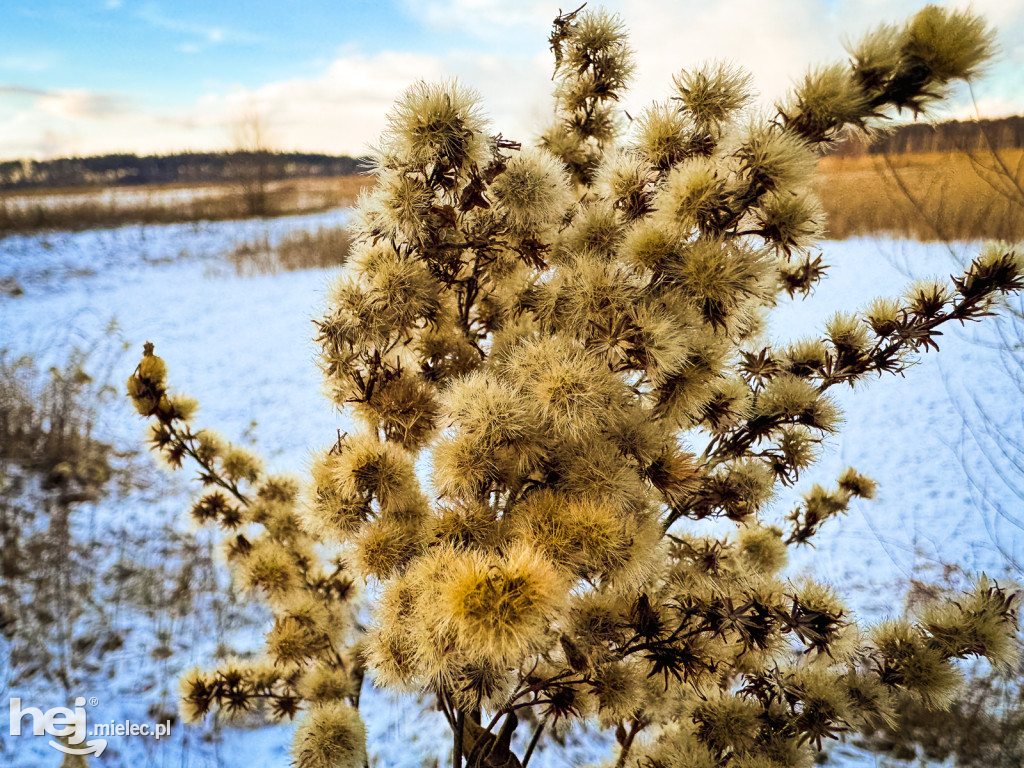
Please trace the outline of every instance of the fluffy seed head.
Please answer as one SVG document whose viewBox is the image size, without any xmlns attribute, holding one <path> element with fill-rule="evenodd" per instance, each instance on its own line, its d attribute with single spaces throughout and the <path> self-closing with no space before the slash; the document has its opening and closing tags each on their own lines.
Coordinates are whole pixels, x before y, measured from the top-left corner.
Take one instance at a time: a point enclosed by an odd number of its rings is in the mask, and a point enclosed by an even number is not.
<svg viewBox="0 0 1024 768">
<path fill-rule="evenodd" d="M 445 435 L 437 441 L 432 452 L 433 476 L 434 485 L 442 496 L 450 498 L 472 497 L 489 487 L 493 482 L 501 477 L 506 469 L 494 453 L 486 451 L 477 436 L 460 434 Z"/>
<path fill-rule="evenodd" d="M 787 549 L 782 539 L 782 531 L 772 526 L 753 525 L 740 529 L 738 545 L 741 557 L 757 571 L 766 574 L 774 574 L 784 568 L 787 562 Z"/>
<path fill-rule="evenodd" d="M 701 422 L 713 433 L 721 433 L 733 428 L 749 416 L 753 395 L 749 386 L 741 377 L 734 376 L 713 380 L 709 386 L 709 400 L 703 405 Z"/>
<path fill-rule="evenodd" d="M 341 494 L 349 498 L 373 498 L 384 510 L 405 505 L 418 486 L 410 457 L 400 448 L 391 442 L 380 442 L 374 435 L 358 434 L 347 437 L 340 447 L 338 460 L 333 463 L 334 479 Z"/>
<path fill-rule="evenodd" d="M 725 241 L 709 238 L 700 238 L 682 250 L 678 259 L 665 266 L 665 272 L 682 290 L 686 298 L 696 308 L 703 320 L 714 328 L 731 328 L 741 307 L 766 296 L 774 277 L 770 262 L 763 253 Z"/>
<path fill-rule="evenodd" d="M 140 377 L 158 385 L 163 385 L 166 381 L 167 369 L 166 364 L 162 358 L 151 353 L 144 355 L 139 364 L 138 374 Z"/>
<path fill-rule="evenodd" d="M 817 443 L 813 438 L 810 432 L 806 427 L 798 426 L 792 426 L 781 429 L 778 441 L 778 447 L 788 466 L 792 467 L 797 470 L 801 470 L 812 464 L 818 458 Z"/>
<path fill-rule="evenodd" d="M 853 496 L 866 499 L 873 499 L 877 489 L 877 483 L 871 479 L 861 474 L 851 467 L 845 470 L 838 480 L 839 487 Z"/>
<path fill-rule="evenodd" d="M 742 174 L 760 188 L 766 190 L 786 190 L 807 185 L 818 159 L 804 140 L 791 131 L 784 130 L 764 119 L 752 121 L 734 154 L 739 161 Z"/>
<path fill-rule="evenodd" d="M 378 172 L 376 186 L 370 191 L 361 193 L 354 215 L 353 223 L 357 229 L 373 237 L 383 236 L 390 239 L 402 237 L 407 238 L 415 237 L 424 227 L 429 210 L 435 195 L 421 177 L 395 169 L 386 169 Z"/>
<path fill-rule="evenodd" d="M 958 78 L 968 79 L 976 75 L 982 66 L 993 55 L 995 33 L 982 18 L 968 11 L 953 11 L 930 4 L 918 12 L 908 24 L 904 51 L 910 56 L 920 60 L 929 68 L 933 77 L 941 83 Z"/>
<path fill-rule="evenodd" d="M 368 312 L 375 314 L 387 314 L 395 330 L 406 331 L 419 321 L 436 319 L 439 309 L 439 285 L 420 260 L 398 252 L 389 245 L 378 245 L 372 255 L 372 268 L 363 270 L 361 276 L 365 284 L 365 300 Z"/>
<path fill-rule="evenodd" d="M 485 160 L 486 143 L 483 139 L 486 123 L 481 112 L 479 95 L 451 80 L 438 83 L 418 82 L 405 91 L 388 118 L 388 126 L 383 136 L 384 154 L 396 157 L 399 161 L 421 166 L 440 164 L 443 168 L 463 169 L 468 162 Z"/>
<path fill-rule="evenodd" d="M 536 435 L 539 418 L 535 405 L 531 400 L 506 383 L 483 373 L 475 373 L 456 382 L 444 393 L 445 418 L 464 434 L 475 436 L 484 450 L 529 443 Z"/>
<path fill-rule="evenodd" d="M 190 724 L 201 722 L 202 718 L 209 710 L 212 704 L 214 685 L 214 674 L 194 668 L 186 671 L 179 679 L 180 696 L 179 701 L 179 712 L 185 722 Z"/>
<path fill-rule="evenodd" d="M 725 463 L 711 478 L 714 495 L 713 503 L 729 518 L 737 521 L 747 519 L 758 512 L 774 495 L 775 478 L 769 467 L 762 461 L 753 459 Z"/>
<path fill-rule="evenodd" d="M 480 553 L 465 551 L 456 553 L 452 558 L 450 569 L 438 595 L 441 618 L 454 632 L 462 649 L 468 654 L 494 661 L 518 659 L 542 643 L 549 624 L 561 609 L 568 588 L 550 560 L 526 544 L 515 544 L 502 558 L 488 557 Z"/>
<path fill-rule="evenodd" d="M 690 425 L 700 418 L 704 406 L 709 398 L 708 383 L 721 376 L 728 362 L 731 346 L 726 343 L 722 335 L 715 332 L 694 313 L 694 322 L 699 324 L 699 332 L 694 336 L 688 352 L 677 368 L 666 376 L 658 388 L 659 403 L 656 409 L 677 423 Z"/>
<path fill-rule="evenodd" d="M 873 674 L 851 670 L 841 680 L 847 696 L 852 706 L 854 722 L 866 724 L 870 727 L 875 727 L 880 721 L 890 727 L 894 727 L 897 721 L 894 691 L 882 682 Z"/>
<path fill-rule="evenodd" d="M 900 319 L 900 304 L 895 300 L 883 298 L 879 298 L 872 301 L 865 313 L 866 318 L 875 334 L 882 337 L 888 336 L 897 329 Z"/>
<path fill-rule="evenodd" d="M 527 541 L 561 567 L 578 576 L 590 576 L 608 572 L 624 563 L 628 542 L 626 524 L 611 507 L 591 499 L 576 499 L 548 490 L 539 490 L 528 495 L 509 517 L 509 531 L 515 538 Z"/>
<path fill-rule="evenodd" d="M 286 613 L 277 617 L 271 630 L 266 636 L 267 652 L 281 665 L 302 664 L 317 660 L 330 646 L 330 638 L 324 630 L 304 616 L 295 617 Z"/>
<path fill-rule="evenodd" d="M 819 141 L 830 138 L 847 124 L 857 124 L 865 118 L 869 110 L 866 101 L 866 95 L 849 67 L 843 64 L 835 64 L 811 70 L 786 101 L 779 108 L 781 113 L 787 116 L 800 133 L 812 141 Z"/>
<path fill-rule="evenodd" d="M 939 601 L 928 606 L 923 614 L 921 623 L 948 656 L 959 657 L 970 655 L 986 656 L 993 665 L 1005 670 L 1011 669 L 1019 656 L 1020 646 L 1016 639 L 1016 606 L 1020 595 L 1007 593 L 983 576 L 972 593 L 955 601 Z"/>
<path fill-rule="evenodd" d="M 569 261 L 574 254 L 585 254 L 603 261 L 612 260 L 623 237 L 623 226 L 610 202 L 602 201 L 588 205 L 576 215 L 571 226 L 564 232 L 558 246 L 557 256 L 560 260 Z"/>
<path fill-rule="evenodd" d="M 637 118 L 632 147 L 655 169 L 665 173 L 672 167 L 695 154 L 703 154 L 691 140 L 693 125 L 680 111 L 669 104 L 655 103 L 644 109 Z"/>
<path fill-rule="evenodd" d="M 762 198 L 754 214 L 764 239 L 786 254 L 796 251 L 805 250 L 814 246 L 824 232 L 824 215 L 816 195 L 806 190 L 793 193 L 769 193 Z"/>
<path fill-rule="evenodd" d="M 760 726 L 760 709 L 755 702 L 733 696 L 721 696 L 707 699 L 694 708 L 693 717 L 699 739 L 715 752 L 720 753 L 730 748 L 736 751 L 751 750 L 755 745 Z"/>
<path fill-rule="evenodd" d="M 599 715 L 603 723 L 614 723 L 629 717 L 639 709 L 643 700 L 643 680 L 646 672 L 636 663 L 627 660 L 607 663 L 597 668 L 592 675 L 591 687 L 598 700 Z"/>
<path fill-rule="evenodd" d="M 505 171 L 499 175 L 490 188 L 501 210 L 505 212 L 509 223 L 515 230 L 530 231 L 544 229 L 561 221 L 573 200 L 570 182 L 562 162 L 546 149 L 536 148 L 526 148 L 516 154 L 508 161 Z"/>
<path fill-rule="evenodd" d="M 752 78 L 751 74 L 726 62 L 711 62 L 692 70 L 685 70 L 673 78 L 678 93 L 676 97 L 698 125 L 717 130 L 731 118 L 733 114 L 747 105 L 753 97 Z"/>
<path fill-rule="evenodd" d="M 494 511 L 489 507 L 480 503 L 467 501 L 454 503 L 440 507 L 428 525 L 430 537 L 440 546 L 455 549 L 463 548 L 490 549 L 498 542 L 498 526 Z"/>
<path fill-rule="evenodd" d="M 552 459 L 560 469 L 558 487 L 571 495 L 599 500 L 623 511 L 636 510 L 643 506 L 644 498 L 643 489 L 639 475 L 635 468 L 623 463 L 614 443 L 606 438 L 593 435 L 579 442 L 569 441 L 553 452 Z"/>
<path fill-rule="evenodd" d="M 587 10 L 579 15 L 569 32 L 569 44 L 563 54 L 566 68 L 577 68 L 590 63 L 596 56 L 607 55 L 611 52 L 626 47 L 627 37 L 626 29 L 621 17 L 602 9 Z"/>
<path fill-rule="evenodd" d="M 716 164 L 708 158 L 700 157 L 685 161 L 672 169 L 663 187 L 655 197 L 654 204 L 657 219 L 662 225 L 686 235 L 696 228 L 703 230 L 711 228 L 730 200 L 731 194 L 730 184 Z"/>
<path fill-rule="evenodd" d="M 834 314 L 826 323 L 826 330 L 830 340 L 835 348 L 841 352 L 850 353 L 858 353 L 864 351 L 869 345 L 867 328 L 858 316 L 848 313 L 839 313 Z"/>
<path fill-rule="evenodd" d="M 395 520 L 379 519 L 363 526 L 356 543 L 356 562 L 360 572 L 367 577 L 372 576 L 382 581 L 392 576 L 409 562 L 419 550 L 420 528 L 417 524 Z"/>
<path fill-rule="evenodd" d="M 633 53 L 628 44 L 624 25 L 620 17 L 603 10 L 585 10 L 567 29 L 567 34 L 555 44 L 557 67 L 556 74 L 561 74 L 558 93 L 569 113 L 586 107 L 588 100 L 601 101 L 616 100 L 627 84 L 634 69 Z M 611 138 L 610 134 L 594 136 L 600 140 Z M 583 134 L 595 135 L 590 130 Z M 591 115 L 598 110 L 591 109 Z"/>
<path fill-rule="evenodd" d="M 600 195 L 612 201 L 615 209 L 620 211 L 625 221 L 632 221 L 646 214 L 650 209 L 650 201 L 653 195 L 648 186 L 655 178 L 651 166 L 639 152 L 614 151 L 607 154 L 596 175 L 594 185 Z"/>
<path fill-rule="evenodd" d="M 618 265 L 580 255 L 571 266 L 567 266 L 557 283 L 550 285 L 550 301 L 555 305 L 548 311 L 556 328 L 581 340 L 597 337 L 602 338 L 607 335 L 607 324 L 614 322 L 634 306 L 640 294 L 636 281 Z"/>
<path fill-rule="evenodd" d="M 617 395 L 618 383 L 609 373 L 606 366 L 570 343 L 553 339 L 546 339 L 520 345 L 510 354 L 505 367 L 510 379 L 535 401 L 543 417 L 557 432 L 578 438 L 597 427 L 609 404 Z"/>
<path fill-rule="evenodd" d="M 789 372 L 801 378 L 812 376 L 820 372 L 827 363 L 828 355 L 828 350 L 822 340 L 817 338 L 807 338 L 795 341 L 786 348 L 782 357 L 782 366 Z"/>
<path fill-rule="evenodd" d="M 642 269 L 658 270 L 668 257 L 676 251 L 677 240 L 662 228 L 655 225 L 646 218 L 635 223 L 627 232 L 622 242 L 619 253 L 628 263 Z"/>
<path fill-rule="evenodd" d="M 629 310 L 627 314 L 636 330 L 630 337 L 630 354 L 644 370 L 653 383 L 659 384 L 680 367 L 690 347 L 690 330 L 680 323 L 678 317 L 655 304 L 646 304 L 636 303 Z"/>
<path fill-rule="evenodd" d="M 378 687 L 410 691 L 414 690 L 417 672 L 415 643 L 407 633 L 379 623 L 368 631 L 365 644 L 367 664 L 375 671 L 375 682 Z"/>
<path fill-rule="evenodd" d="M 904 621 L 887 621 L 874 628 L 872 638 L 884 660 L 883 679 L 891 685 L 901 687 L 920 700 L 926 707 L 943 709 L 949 706 L 956 694 L 962 680 L 960 673 L 952 666 L 939 649 L 927 643 L 919 630 Z"/>
<path fill-rule="evenodd" d="M 828 432 L 834 431 L 839 419 L 839 411 L 832 399 L 822 395 L 812 384 L 793 375 L 775 376 L 765 387 L 758 400 L 756 407 L 757 412 L 767 415 L 795 419 L 798 423 Z"/>
<path fill-rule="evenodd" d="M 671 723 L 662 729 L 655 743 L 648 745 L 641 745 L 641 749 L 647 754 L 647 761 L 641 759 L 641 764 L 649 763 L 666 768 L 717 768 L 720 764 L 708 748 L 697 739 L 691 728 L 683 726 L 678 723 Z M 734 766 L 738 765 L 738 757 L 730 762 Z"/>
<path fill-rule="evenodd" d="M 951 289 L 944 281 L 937 279 L 923 279 L 916 282 L 909 287 L 905 295 L 908 307 L 911 311 L 925 318 L 935 317 L 945 308 L 951 297 Z"/>
<path fill-rule="evenodd" d="M 270 596 L 280 597 L 295 585 L 298 577 L 296 573 L 294 560 L 286 550 L 277 542 L 267 537 L 261 537 L 256 539 L 247 555 L 239 560 L 239 569 L 243 586 L 248 589 L 262 589 Z"/>
<path fill-rule="evenodd" d="M 353 410 L 363 423 L 372 429 L 381 429 L 388 440 L 397 442 L 411 452 L 421 448 L 433 437 L 439 414 L 436 387 L 422 377 L 404 369 L 401 374 L 377 386 L 368 399 L 354 404 Z"/>
<path fill-rule="evenodd" d="M 366 758 L 366 732 L 357 710 L 340 702 L 313 705 L 300 722 L 293 741 L 292 752 L 296 768 L 362 768 Z"/>
<path fill-rule="evenodd" d="M 327 664 L 318 664 L 304 672 L 299 682 L 299 690 L 306 699 L 314 703 L 319 704 L 330 702 L 340 702 L 355 692 L 353 682 L 348 669 Z"/>
<path fill-rule="evenodd" d="M 299 506 L 298 514 L 305 531 L 329 541 L 342 541 L 372 514 L 371 506 L 364 497 L 342 491 L 337 480 L 337 475 L 343 459 L 335 452 L 322 451 L 315 455 L 310 466 L 311 484 L 306 494 L 305 503 Z"/>
<path fill-rule="evenodd" d="M 221 455 L 221 467 L 225 477 L 229 480 L 236 482 L 241 481 L 254 482 L 259 478 L 261 471 L 261 464 L 258 458 L 252 452 L 230 443 L 223 451 Z"/>
<path fill-rule="evenodd" d="M 896 69 L 899 64 L 904 40 L 904 30 L 894 25 L 882 25 L 870 31 L 854 46 L 849 49 L 857 75 L 868 91 L 877 91 Z"/>
</svg>

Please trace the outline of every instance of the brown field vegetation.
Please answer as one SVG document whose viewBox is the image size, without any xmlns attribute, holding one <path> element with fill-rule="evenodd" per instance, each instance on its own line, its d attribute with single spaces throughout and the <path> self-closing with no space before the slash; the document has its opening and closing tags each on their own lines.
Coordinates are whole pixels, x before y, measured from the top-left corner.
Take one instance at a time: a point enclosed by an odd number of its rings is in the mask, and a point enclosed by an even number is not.
<svg viewBox="0 0 1024 768">
<path fill-rule="evenodd" d="M 347 259 L 352 243 L 352 238 L 346 227 L 321 227 L 312 232 L 301 230 L 288 233 L 274 246 L 266 236 L 239 243 L 227 256 L 239 275 L 269 274 L 284 271 L 335 267 L 343 265 Z"/>
<path fill-rule="evenodd" d="M 821 160 L 816 183 L 827 217 L 829 237 L 840 239 L 857 236 L 884 234 L 934 241 L 991 238 L 1024 240 L 1024 149 L 992 151 L 828 156 Z M 155 224 L 250 217 L 245 189 L 239 184 L 212 183 L 195 185 L 177 184 L 114 188 L 80 188 L 0 193 L 0 236 L 46 229 L 73 230 L 134 224 Z M 268 216 L 309 213 L 353 204 L 360 191 L 371 182 L 370 176 L 342 176 L 273 181 L 267 183 Z M 265 271 L 331 264 L 330 256 L 320 262 L 316 256 L 299 256 L 292 267 L 284 262 L 291 257 L 267 245 L 245 243 L 253 257 L 237 256 L 246 271 Z M 298 249 L 313 253 L 319 247 L 309 242 Z M 306 236 L 324 241 L 322 234 Z"/>
<path fill-rule="evenodd" d="M 249 217 L 246 190 L 241 184 L 218 183 L 193 185 L 177 184 L 114 188 L 84 188 L 0 193 L 0 236 L 40 230 L 77 230 L 133 224 L 158 224 L 205 220 L 219 220 Z M 353 204 L 358 194 L 371 180 L 364 176 L 345 176 L 269 181 L 266 186 L 267 215 L 284 215 L 315 212 Z"/>
<path fill-rule="evenodd" d="M 1024 149 L 994 151 L 921 153 L 897 155 L 832 156 L 823 159 L 818 169 L 817 188 L 825 210 L 829 237 L 840 239 L 861 235 L 886 234 L 931 241 L 944 241 L 995 238 L 1014 241 L 1024 238 Z"/>
</svg>

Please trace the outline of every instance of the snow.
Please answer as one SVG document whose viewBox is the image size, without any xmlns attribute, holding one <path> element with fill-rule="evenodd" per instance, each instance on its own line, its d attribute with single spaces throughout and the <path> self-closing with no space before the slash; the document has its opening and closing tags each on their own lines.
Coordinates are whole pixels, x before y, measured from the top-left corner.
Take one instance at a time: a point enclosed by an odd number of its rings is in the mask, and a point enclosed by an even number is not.
<svg viewBox="0 0 1024 768">
<path fill-rule="evenodd" d="M 285 219 L 150 226 L 0 239 L 0 280 L 13 279 L 25 292 L 21 297 L 0 296 L 0 346 L 13 355 L 33 354 L 42 366 L 62 362 L 70 348 L 106 338 L 109 348 L 125 347 L 113 384 L 120 386 L 148 339 L 167 362 L 173 386 L 200 399 L 199 423 L 214 426 L 235 441 L 250 433 L 273 471 L 303 471 L 310 449 L 331 443 L 348 422 L 321 396 L 311 337 L 328 271 L 311 271 L 238 278 L 224 256 L 236 242 L 267 234 L 273 242 L 288 230 L 341 223 L 344 211 Z M 996 323 L 948 331 L 940 340 L 941 353 L 928 355 L 903 378 L 889 377 L 837 394 L 848 424 L 796 489 L 818 482 L 829 486 L 848 464 L 880 482 L 876 501 L 855 501 L 847 517 L 827 524 L 815 549 L 795 552 L 790 569 L 832 582 L 862 618 L 873 620 L 902 611 L 892 584 L 906 589 L 911 579 L 940 577 L 944 562 L 998 576 L 1006 566 L 1002 552 L 1020 555 L 1022 506 L 1002 457 L 982 440 L 997 466 L 990 465 L 960 416 L 981 404 L 1018 445 L 1022 443 L 1021 394 L 999 344 Z M 824 244 L 829 277 L 808 301 L 785 302 L 772 316 L 771 335 L 778 340 L 792 339 L 796 329 L 819 328 L 833 311 L 861 309 L 874 296 L 897 294 L 910 275 L 949 275 L 977 246 L 957 245 L 953 254 L 943 245 L 863 239 Z M 99 762 L 105 766 L 280 766 L 288 764 L 289 726 L 225 730 L 222 741 L 203 744 L 200 732 L 177 725 L 169 742 L 121 739 Z M 361 705 L 377 766 L 417 767 L 445 757 L 449 745 L 437 713 L 408 698 L 372 690 Z M 144 526 L 179 519 L 187 504 L 187 487 L 180 477 L 161 486 L 159 499 L 137 497 L 96 512 Z M 539 768 L 586 764 L 608 755 L 609 738 L 586 735 L 562 749 L 539 753 L 531 763 Z M 114 679 L 106 688 L 97 719 L 147 720 L 137 684 Z M 106 411 L 99 430 L 124 445 L 138 440 L 143 427 L 124 402 Z M 56 757 L 42 740 L 21 738 L 13 765 L 57 764 Z M 204 664 L 205 645 L 192 645 L 184 664 Z M 774 513 L 783 517 L 793 499 L 792 493 L 777 500 Z M 260 644 L 259 631 L 250 630 L 253 647 Z M 43 709 L 63 702 L 31 701 Z"/>
<path fill-rule="evenodd" d="M 815 550 L 797 550 L 792 563 L 834 583 L 860 615 L 874 617 L 899 614 L 903 605 L 891 603 L 892 590 L 884 588 L 897 579 L 904 592 L 910 580 L 941 578 L 944 564 L 957 565 L 969 572 L 985 571 L 992 577 L 1005 576 L 1006 554 L 1020 555 L 1024 504 L 1004 481 L 1006 467 L 989 467 L 968 428 L 985 431 L 974 404 L 980 402 L 1011 443 L 1022 444 L 1021 393 L 1012 374 L 1012 360 L 998 334 L 1012 330 L 1011 322 L 989 319 L 985 323 L 947 329 L 938 340 L 940 351 L 926 354 L 902 377 L 888 376 L 836 395 L 845 413 L 846 425 L 799 487 L 815 482 L 831 487 L 845 466 L 852 466 L 880 483 L 874 501 L 855 500 L 847 517 L 827 524 Z M 826 244 L 825 260 L 834 267 L 810 300 L 785 304 L 772 316 L 772 336 L 788 340 L 795 338 L 787 329 L 820 327 L 833 312 L 861 310 L 875 297 L 897 295 L 912 277 L 947 277 L 979 251 L 980 244 L 956 244 L 951 254 L 945 245 L 862 240 Z M 984 504 L 983 489 L 992 497 Z"/>
<path fill-rule="evenodd" d="M 166 187 L 162 188 L 112 187 L 77 192 L 39 193 L 8 193 L 3 196 L 3 204 L 13 210 L 23 210 L 54 207 L 69 207 L 86 204 L 113 207 L 124 207 L 145 205 L 154 206 L 166 206 L 176 204 L 188 204 L 201 199 L 223 196 L 233 191 L 231 185 L 209 185 L 198 187 Z"/>
</svg>

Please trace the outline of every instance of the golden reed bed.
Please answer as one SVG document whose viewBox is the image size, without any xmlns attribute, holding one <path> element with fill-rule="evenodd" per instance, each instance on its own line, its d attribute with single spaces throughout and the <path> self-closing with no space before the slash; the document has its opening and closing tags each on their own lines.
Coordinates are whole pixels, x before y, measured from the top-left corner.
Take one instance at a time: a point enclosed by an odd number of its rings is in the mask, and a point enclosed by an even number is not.
<svg viewBox="0 0 1024 768">
<path fill-rule="evenodd" d="M 49 229 L 74 230 L 142 223 L 155 224 L 189 221 L 247 218 L 253 215 L 251 184 L 212 183 L 195 185 L 174 184 L 137 187 L 43 190 L 13 193 L 0 193 L 0 235 Z M 260 212 L 268 216 L 309 213 L 351 205 L 370 179 L 364 176 L 345 176 L 267 181 L 261 191 Z"/>
<path fill-rule="evenodd" d="M 1013 241 L 1024 239 L 1024 150 L 1004 150 L 997 152 L 955 152 L 824 158 L 818 168 L 817 189 L 826 213 L 829 237 L 839 239 L 862 235 L 888 234 L 932 241 L 944 241 L 995 238 Z"/>
<path fill-rule="evenodd" d="M 827 218 L 828 235 L 835 239 L 882 234 L 934 241 L 996 238 L 1014 241 L 1024 239 L 1024 149 L 995 152 L 948 152 L 823 158 L 817 174 L 817 187 Z M 138 188 L 45 190 L 0 194 L 0 235 L 43 229 L 82 229 L 137 223 L 167 223 L 198 220 L 218 220 L 248 217 L 246 190 L 239 184 L 174 185 Z M 269 182 L 266 187 L 266 215 L 308 213 L 352 204 L 371 178 L 363 176 L 309 178 Z"/>
</svg>

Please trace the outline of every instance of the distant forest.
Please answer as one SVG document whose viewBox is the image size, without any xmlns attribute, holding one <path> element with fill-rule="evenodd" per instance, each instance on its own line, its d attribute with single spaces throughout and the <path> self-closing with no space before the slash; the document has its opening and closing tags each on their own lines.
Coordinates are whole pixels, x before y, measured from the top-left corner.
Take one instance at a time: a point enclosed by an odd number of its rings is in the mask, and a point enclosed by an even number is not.
<svg viewBox="0 0 1024 768">
<path fill-rule="evenodd" d="M 122 186 L 171 183 L 227 182 L 251 180 L 256 172 L 263 181 L 305 177 L 353 175 L 361 170 L 364 159 L 313 153 L 238 152 L 186 153 L 164 156 L 143 156 L 120 154 L 81 158 L 63 158 L 41 161 L 24 160 L 0 161 L 0 190 L 10 190 L 92 186 Z M 1024 115 L 993 120 L 905 124 L 867 144 L 856 138 L 842 142 L 833 148 L 832 154 L 844 156 L 1000 149 L 1024 149 Z"/>
<path fill-rule="evenodd" d="M 1024 149 L 1024 115 L 998 119 L 974 121 L 950 121 L 936 124 L 924 123 L 915 123 L 903 125 L 886 135 L 878 137 L 869 145 L 855 137 L 836 146 L 832 154 L 847 156 L 871 154 L 904 154 L 933 152 Z"/>
<path fill-rule="evenodd" d="M 289 153 L 236 151 L 216 153 L 186 153 L 163 156 L 139 156 L 132 154 L 117 154 L 82 158 L 74 157 L 40 161 L 26 160 L 0 161 L 0 190 L 15 190 L 91 186 L 131 186 L 172 183 L 229 182 L 250 180 L 256 172 L 263 181 L 322 176 L 344 176 L 358 173 L 362 167 L 360 158 L 311 153 Z"/>
</svg>

